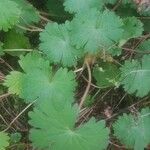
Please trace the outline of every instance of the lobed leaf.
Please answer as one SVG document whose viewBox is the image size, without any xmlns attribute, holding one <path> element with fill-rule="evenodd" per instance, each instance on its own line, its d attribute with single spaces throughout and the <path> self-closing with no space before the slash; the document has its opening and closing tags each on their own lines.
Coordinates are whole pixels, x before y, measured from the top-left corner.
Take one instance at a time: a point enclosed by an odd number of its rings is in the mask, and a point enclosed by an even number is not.
<svg viewBox="0 0 150 150">
<path fill-rule="evenodd" d="M 21 14 L 21 10 L 18 5 L 18 4 L 11 0 L 0 0 L 0 17 L 1 15 L 0 22 L 0 30 L 7 31 L 19 22 L 19 19 Z"/>
<path fill-rule="evenodd" d="M 59 25 L 56 23 L 50 23 L 46 26 L 44 31 L 40 34 L 40 41 L 41 39 L 40 49 L 46 54 L 49 59 L 55 63 L 61 63 L 65 66 L 72 66 L 77 64 L 77 58 L 80 58 L 82 55 L 82 50 L 80 49 L 76 49 L 75 46 L 73 46 L 71 45 L 69 27 L 69 22 L 64 23 L 66 24 Z"/>
<path fill-rule="evenodd" d="M 131 115 L 132 114 L 126 115 L 128 114 L 123 114 L 123 116 L 120 116 L 116 122 L 115 122 L 113 126 L 114 130 L 114 135 L 124 144 L 129 148 L 133 148 L 135 150 L 144 150 L 150 143 L 150 109 L 148 108 L 144 108 L 146 109 L 142 109 L 140 113 L 137 114 L 137 116 Z"/>
<path fill-rule="evenodd" d="M 112 12 L 107 10 L 102 13 L 99 12 L 95 10 L 90 10 L 90 11 L 84 14 L 80 15 L 76 15 L 76 16 L 73 21 L 71 26 L 72 30 L 71 32 L 72 34 L 72 43 L 78 48 L 84 48 L 85 52 L 93 53 L 97 53 L 99 51 L 104 50 L 108 51 L 106 50 L 110 48 L 113 46 L 119 41 L 122 36 L 123 32 L 122 27 L 123 23 L 121 19 Z M 110 25 L 111 23 L 111 27 Z"/>
<path fill-rule="evenodd" d="M 19 22 L 19 24 L 24 25 L 30 25 L 34 23 L 38 23 L 40 19 L 39 14 L 40 13 L 36 10 L 37 9 L 30 4 L 30 3 L 25 0 L 13 0 L 14 2 L 18 4 L 18 5 L 21 10 L 21 16 Z"/>
<path fill-rule="evenodd" d="M 121 44 L 125 44 L 124 43 L 124 42 L 128 42 L 126 41 L 132 38 L 135 38 L 141 36 L 144 30 L 142 22 L 135 17 L 128 17 L 124 19 L 123 18 L 123 23 L 124 23 L 123 27 L 124 31 L 123 34 L 123 38 L 121 40 L 123 43 Z"/>
<path fill-rule="evenodd" d="M 34 53 L 30 53 L 25 56 L 21 56 L 20 59 L 19 63 L 22 68 L 24 72 L 20 72 L 12 71 L 6 78 L 4 85 L 8 87 L 10 93 L 19 95 L 19 97 L 24 99 L 26 102 L 30 102 L 36 100 L 34 99 L 38 99 L 42 101 L 44 99 L 50 99 L 54 97 L 59 99 L 64 98 L 73 100 L 74 92 L 76 86 L 75 77 L 74 73 L 73 72 L 66 69 L 61 68 L 54 73 L 49 65 L 49 62 L 42 58 L 40 54 Z"/>
<path fill-rule="evenodd" d="M 65 10 L 71 13 L 82 13 L 88 11 L 93 8 L 95 8 L 99 10 L 103 10 L 102 9 L 104 5 L 104 1 L 102 0 L 65 0 L 64 2 Z"/>
<path fill-rule="evenodd" d="M 147 95 L 150 91 L 150 63 L 149 65 L 150 59 L 150 55 L 146 55 L 142 58 L 141 62 L 137 60 L 133 60 L 131 61 L 127 60 L 123 66 L 121 68 L 121 78 L 120 76 L 121 83 L 126 91 L 130 94 L 136 93 L 136 96 L 143 97 Z"/>
<path fill-rule="evenodd" d="M 105 125 L 104 121 L 102 121 L 96 122 L 95 119 L 92 119 L 86 123 L 78 127 L 75 127 L 76 120 L 78 116 L 79 111 L 76 105 L 72 107 L 70 103 L 66 103 L 65 99 L 61 104 L 57 102 L 55 98 L 54 99 L 54 100 L 49 101 L 45 101 L 39 105 L 33 111 L 28 114 L 31 119 L 29 122 L 32 127 L 32 128 L 30 132 L 30 139 L 32 142 L 34 147 L 41 149 L 45 149 L 50 150 L 50 149 L 57 150 L 94 150 L 102 150 L 106 148 L 108 143 L 109 133 L 109 131 L 106 127 L 105 129 Z"/>
</svg>

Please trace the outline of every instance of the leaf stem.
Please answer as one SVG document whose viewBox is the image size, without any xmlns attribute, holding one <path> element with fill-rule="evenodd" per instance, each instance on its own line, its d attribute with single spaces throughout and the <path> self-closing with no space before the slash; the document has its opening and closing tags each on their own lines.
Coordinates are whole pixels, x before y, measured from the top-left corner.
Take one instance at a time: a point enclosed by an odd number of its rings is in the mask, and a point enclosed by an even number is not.
<svg viewBox="0 0 150 150">
<path fill-rule="evenodd" d="M 32 29 L 30 28 L 29 28 L 19 25 L 16 26 L 24 30 L 32 32 L 42 32 L 44 30 L 42 29 L 37 27 Z"/>
<path fill-rule="evenodd" d="M 80 110 L 81 109 L 84 103 L 84 101 L 85 101 L 87 96 L 90 89 L 92 79 L 91 74 L 91 69 L 89 64 L 88 61 L 85 61 L 86 66 L 88 71 L 88 84 L 84 93 L 81 99 L 81 101 L 79 105 Z"/>
</svg>

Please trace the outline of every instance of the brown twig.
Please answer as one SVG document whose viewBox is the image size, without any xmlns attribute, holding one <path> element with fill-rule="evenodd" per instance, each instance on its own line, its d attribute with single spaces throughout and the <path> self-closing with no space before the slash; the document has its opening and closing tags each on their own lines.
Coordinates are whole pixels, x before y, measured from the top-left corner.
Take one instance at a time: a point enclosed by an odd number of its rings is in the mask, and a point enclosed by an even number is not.
<svg viewBox="0 0 150 150">
<path fill-rule="evenodd" d="M 88 73 L 88 81 L 89 81 L 85 91 L 82 97 L 80 102 L 79 107 L 81 109 L 86 98 L 90 89 L 92 78 L 91 73 L 91 69 L 89 63 L 86 61 L 85 63 L 87 67 Z"/>
<path fill-rule="evenodd" d="M 29 108 L 36 102 L 36 100 L 26 106 L 17 116 L 13 119 L 7 128 L 2 131 L 6 132 L 18 118 Z"/>
<path fill-rule="evenodd" d="M 45 17 L 41 15 L 40 14 L 40 19 L 47 22 L 52 22 L 52 21 Z"/>
<path fill-rule="evenodd" d="M 122 2 L 122 0 L 119 0 L 112 10 L 113 11 L 114 11 L 119 7 Z"/>
<path fill-rule="evenodd" d="M 133 49 L 123 47 L 122 49 L 126 51 L 135 52 L 135 53 L 146 54 L 150 54 L 150 51 L 140 51 Z"/>
<path fill-rule="evenodd" d="M 37 27 L 35 28 L 30 28 L 19 25 L 16 26 L 24 30 L 32 32 L 42 32 L 44 30 L 42 29 Z"/>
<path fill-rule="evenodd" d="M 2 63 L 6 65 L 9 69 L 13 71 L 14 70 L 12 66 L 5 61 L 4 59 L 0 58 L 0 63 Z"/>
</svg>

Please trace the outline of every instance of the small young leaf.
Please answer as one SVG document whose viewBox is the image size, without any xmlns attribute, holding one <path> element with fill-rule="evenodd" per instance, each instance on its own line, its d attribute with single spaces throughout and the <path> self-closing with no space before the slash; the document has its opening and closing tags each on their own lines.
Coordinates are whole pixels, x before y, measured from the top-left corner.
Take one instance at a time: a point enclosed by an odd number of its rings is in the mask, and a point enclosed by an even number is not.
<svg viewBox="0 0 150 150">
<path fill-rule="evenodd" d="M 118 120 L 114 123 L 113 127 L 114 131 L 114 135 L 124 144 L 129 148 L 133 148 L 135 150 L 144 150 L 150 143 L 150 109 L 148 108 L 144 108 L 146 109 L 142 109 L 142 111 L 135 116 L 131 115 L 132 114 L 126 115 L 128 114 L 123 114 L 123 116 L 120 116 Z"/>
<path fill-rule="evenodd" d="M 109 133 L 109 131 L 106 127 L 105 129 L 105 125 L 104 121 L 101 121 L 97 122 L 92 118 L 91 120 L 84 124 L 78 127 L 75 127 L 76 120 L 78 116 L 79 111 L 77 107 L 75 106 L 72 107 L 70 103 L 65 103 L 65 101 L 64 101 L 61 106 L 55 99 L 52 101 L 45 101 L 39 105 L 33 111 L 28 114 L 31 119 L 29 122 L 32 127 L 33 125 L 33 127 L 30 132 L 30 139 L 32 142 L 34 147 L 41 149 L 45 149 L 50 150 L 50 149 L 57 150 L 102 150 L 106 148 L 108 143 Z"/>
<path fill-rule="evenodd" d="M 97 82 L 97 85 L 100 87 L 104 88 L 114 86 L 118 86 L 119 79 L 120 75 L 120 71 L 117 67 L 116 65 L 109 63 L 107 63 L 101 62 L 99 66 L 94 68 L 93 72 L 93 76 L 94 76 Z"/>
<path fill-rule="evenodd" d="M 14 132 L 16 133 L 12 133 L 10 136 L 10 140 L 11 144 L 13 144 L 18 143 L 21 139 L 22 135 L 18 132 Z"/>
</svg>

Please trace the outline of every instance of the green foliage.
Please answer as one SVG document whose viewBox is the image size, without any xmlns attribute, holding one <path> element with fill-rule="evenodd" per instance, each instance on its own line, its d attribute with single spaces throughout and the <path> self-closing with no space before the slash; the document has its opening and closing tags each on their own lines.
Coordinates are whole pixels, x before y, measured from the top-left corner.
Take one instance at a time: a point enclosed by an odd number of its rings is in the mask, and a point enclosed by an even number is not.
<svg viewBox="0 0 150 150">
<path fill-rule="evenodd" d="M 31 113 L 30 111 L 29 116 L 31 119 L 29 122 L 32 127 L 33 125 L 33 127 L 30 132 L 30 138 L 33 143 L 34 146 L 40 149 L 44 149 L 51 150 L 49 149 L 58 150 L 62 150 L 62 148 L 66 150 L 84 150 L 86 149 L 91 150 L 95 149 L 96 150 L 101 150 L 105 149 L 108 143 L 108 139 L 109 131 L 105 126 L 105 125 L 104 121 L 102 121 L 96 122 L 94 118 L 91 119 L 86 123 L 77 127 L 75 127 L 76 120 L 78 116 L 79 110 L 76 105 L 72 107 L 70 103 L 66 103 L 66 101 L 62 99 L 63 103 L 58 103 L 55 98 L 50 100 L 52 101 L 46 101 L 37 107 Z"/>
<path fill-rule="evenodd" d="M 105 121 L 99 121 L 93 118 L 92 116 L 109 120 L 109 124 L 112 124 L 112 132 L 114 129 L 114 134 L 127 148 L 131 148 L 137 150 L 142 150 L 150 144 L 150 109 L 146 108 L 129 115 L 125 114 L 119 117 L 113 125 L 113 122 L 117 108 L 117 114 L 120 114 L 120 109 L 130 108 L 128 104 L 141 97 L 147 96 L 141 102 L 147 100 L 150 92 L 150 39 L 148 18 L 143 16 L 149 16 L 149 5 L 147 1 L 136 4 L 136 1 L 126 0 L 120 1 L 116 0 L 47 0 L 43 1 L 37 0 L 0 0 L 0 83 L 8 88 L 8 94 L 5 87 L 0 86 L 0 102 L 2 99 L 2 107 L 0 107 L 0 117 L 3 121 L 0 128 L 4 128 L 6 123 L 12 119 L 12 115 L 8 120 L 9 111 L 16 113 L 21 112 L 9 126 L 18 131 L 30 124 L 30 133 L 28 138 L 28 131 L 24 134 L 16 133 L 10 133 L 10 140 L 6 133 L 0 131 L 0 150 L 3 150 L 10 144 L 11 149 L 26 149 L 26 141 L 30 141 L 31 149 L 48 150 L 102 150 L 107 149 L 109 141 L 113 141 L 109 135 L 109 130 L 105 125 Z M 29 104 L 24 109 L 20 111 L 24 102 Z M 16 121 L 20 115 L 24 119 Z M 23 121 L 30 123 L 24 126 Z M 131 106 L 136 108 L 137 102 Z M 127 100 L 126 96 L 130 97 L 131 101 Z M 143 106 L 147 106 L 149 103 L 143 103 Z M 28 121 L 27 115 L 28 111 L 30 120 Z M 39 11 L 32 5 L 38 6 Z M 77 88 L 77 82 L 81 84 Z M 138 103 L 141 109 L 142 103 Z M 6 114 L 3 110 L 9 110 Z M 36 105 L 32 105 L 36 100 Z M 25 102 L 20 101 L 21 98 Z M 119 102 L 116 106 L 115 102 Z M 16 111 L 12 111 L 13 107 Z M 13 57 L 11 55 L 20 57 Z"/>
<path fill-rule="evenodd" d="M 117 87 L 119 83 L 120 71 L 116 65 L 109 63 L 107 63 L 101 62 L 100 65 L 95 67 L 93 71 L 93 75 L 97 82 L 97 85 L 102 88 L 106 88 L 108 87 L 115 86 Z"/>
<path fill-rule="evenodd" d="M 142 52 L 148 52 L 150 49 L 150 39 L 148 40 L 147 40 L 143 42 L 139 45 L 137 49 Z"/>
<path fill-rule="evenodd" d="M 40 20 L 38 11 L 30 4 L 25 0 L 14 0 L 12 1 L 16 2 L 21 10 L 21 14 L 19 22 L 19 24 L 24 25 L 30 25 L 30 24 L 39 22 L 39 20 Z"/>
<path fill-rule="evenodd" d="M 30 102 L 35 100 L 38 99 L 42 100 L 45 99 L 50 99 L 53 97 L 62 99 L 63 97 L 67 100 L 73 99 L 73 94 L 76 85 L 74 73 L 73 72 L 66 69 L 61 68 L 54 73 L 52 70 L 52 67 L 49 66 L 49 61 L 47 61 L 41 57 L 42 56 L 36 53 L 30 53 L 25 56 L 21 56 L 20 59 L 19 63 L 24 72 L 25 73 L 14 71 L 12 71 L 6 78 L 4 85 L 8 87 L 10 93 L 19 95 L 19 97 L 24 99 L 26 102 Z"/>
<path fill-rule="evenodd" d="M 4 55 L 3 48 L 3 44 L 4 43 L 0 42 L 0 56 Z"/>
<path fill-rule="evenodd" d="M 25 49 L 29 49 L 31 46 L 29 42 L 29 39 L 25 36 L 23 35 L 25 34 L 18 33 L 14 30 L 12 30 L 8 32 L 4 38 L 4 49 L 6 49 L 5 52 L 6 52 L 13 56 L 21 56 L 19 55 L 24 54 L 24 51 L 22 50 L 21 52 L 21 49 Z"/>
<path fill-rule="evenodd" d="M 103 8 L 104 2 L 103 0 L 65 0 L 64 4 L 65 8 L 65 10 L 71 13 L 84 13 L 82 12 L 88 11 L 93 8 L 98 8 L 96 9 L 101 10 Z"/>
<path fill-rule="evenodd" d="M 77 58 L 79 58 L 80 57 L 82 53 L 81 49 L 76 49 L 74 45 L 73 47 L 71 44 L 70 37 L 70 33 L 69 29 L 70 23 L 68 22 L 64 23 L 66 24 L 59 25 L 55 23 L 53 24 L 51 23 L 47 24 L 46 28 L 45 29 L 40 35 L 41 44 L 40 45 L 40 49 L 48 56 L 49 60 L 50 60 L 55 63 L 61 63 L 65 66 L 69 66 L 76 65 L 77 63 Z"/>
<path fill-rule="evenodd" d="M 130 115 L 124 114 L 122 115 L 124 116 L 120 116 L 113 126 L 114 130 L 114 133 L 117 138 L 124 144 L 129 148 L 133 148 L 135 150 L 144 150 L 150 143 L 150 109 L 148 108 L 144 108 L 146 109 L 142 109 L 141 112 L 133 115 L 129 114 Z"/>
<path fill-rule="evenodd" d="M 121 84 L 122 84 L 125 90 L 126 91 L 131 94 L 135 93 L 136 95 L 137 96 L 142 97 L 147 95 L 150 91 L 150 63 L 149 65 L 150 59 L 150 55 L 146 55 L 142 58 L 141 62 L 137 60 L 133 60 L 131 61 L 127 60 L 123 66 L 121 68 L 121 76 L 120 81 L 121 79 Z"/>
<path fill-rule="evenodd" d="M 1 15 L 0 22 L 0 30 L 8 31 L 8 29 L 13 28 L 11 27 L 18 23 L 20 15 L 21 15 L 21 11 L 18 5 L 14 2 L 10 0 L 0 0 L 0 17 Z"/>
<path fill-rule="evenodd" d="M 119 3 L 124 4 L 131 4 L 134 3 L 130 0 L 123 0 Z M 115 4 L 119 1 L 115 0 L 106 0 L 106 3 L 113 4 Z"/>
<path fill-rule="evenodd" d="M 88 95 L 84 103 L 84 107 L 90 107 L 94 104 L 95 100 L 95 96 Z"/>
<path fill-rule="evenodd" d="M 9 146 L 9 138 L 7 134 L 3 132 L 0 132 L 0 150 L 5 150 L 5 148 Z"/>
<path fill-rule="evenodd" d="M 62 21 L 61 20 L 63 21 L 70 16 L 64 9 L 63 2 L 63 0 L 56 0 L 58 1 L 54 0 L 48 0 L 46 4 L 46 6 L 48 10 L 49 13 L 54 20 Z"/>
<path fill-rule="evenodd" d="M 85 52 L 93 53 L 97 53 L 100 50 L 106 50 L 110 48 L 117 43 L 122 36 L 123 32 L 122 26 L 123 24 L 122 20 L 117 16 L 113 12 L 106 10 L 102 13 L 99 12 L 94 10 L 90 10 L 90 11 L 82 15 L 77 15 L 74 19 L 72 23 L 71 30 L 72 28 L 71 34 L 72 32 L 72 43 L 78 48 L 82 48 L 84 47 Z M 111 23 L 111 27 L 110 25 Z"/>
<path fill-rule="evenodd" d="M 125 40 L 125 42 L 129 39 L 138 37 L 142 35 L 144 28 L 143 30 L 143 26 L 142 22 L 135 17 L 128 17 L 123 20 L 124 23 L 123 27 L 124 31 L 123 36 L 123 40 Z"/>
<path fill-rule="evenodd" d="M 19 132 L 14 132 L 16 133 L 12 133 L 10 136 L 10 141 L 12 144 L 17 143 L 20 141 L 22 136 L 21 135 Z"/>
</svg>

